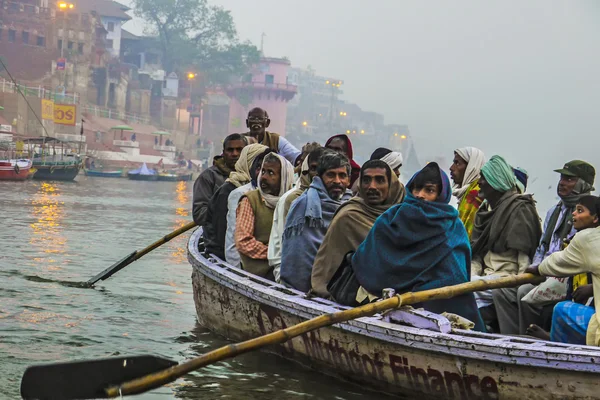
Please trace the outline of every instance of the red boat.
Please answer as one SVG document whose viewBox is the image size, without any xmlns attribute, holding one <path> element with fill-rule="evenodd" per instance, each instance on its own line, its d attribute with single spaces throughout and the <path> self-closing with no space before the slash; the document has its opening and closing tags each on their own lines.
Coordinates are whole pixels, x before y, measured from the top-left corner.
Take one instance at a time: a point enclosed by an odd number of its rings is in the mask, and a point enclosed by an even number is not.
<svg viewBox="0 0 600 400">
<path fill-rule="evenodd" d="M 28 179 L 30 176 L 30 172 L 32 168 L 32 161 L 28 159 L 5 159 L 0 161 L 0 180 L 11 180 L 20 181 Z"/>
</svg>

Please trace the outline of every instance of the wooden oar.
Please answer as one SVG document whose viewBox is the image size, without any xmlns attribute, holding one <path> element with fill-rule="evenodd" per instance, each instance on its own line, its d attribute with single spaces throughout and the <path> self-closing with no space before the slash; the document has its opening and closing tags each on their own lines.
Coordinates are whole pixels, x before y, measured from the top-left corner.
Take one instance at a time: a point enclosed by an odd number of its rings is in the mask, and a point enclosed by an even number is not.
<svg viewBox="0 0 600 400">
<path fill-rule="evenodd" d="M 128 265 L 142 257 L 153 250 L 164 244 L 183 233 L 197 226 L 195 222 L 191 222 L 174 231 L 140 251 L 135 251 L 95 276 L 82 285 L 86 287 L 91 287 L 100 280 L 104 280 L 107 279 Z"/>
<path fill-rule="evenodd" d="M 50 376 L 69 376 L 65 366 L 72 368 L 74 363 L 42 365 L 31 367 L 37 369 L 37 374 L 29 375 L 27 370 L 22 380 L 21 391 L 24 399 L 45 398 L 39 395 L 44 392 L 48 398 L 54 393 L 61 393 L 65 400 L 76 398 L 68 396 L 68 386 L 77 385 L 79 390 L 77 398 L 112 398 L 122 395 L 139 394 L 171 382 L 193 371 L 210 364 L 270 345 L 283 343 L 302 334 L 324 327 L 362 317 L 368 316 L 404 305 L 408 305 L 432 300 L 447 299 L 468 293 L 490 289 L 519 286 L 523 284 L 540 282 L 544 279 L 529 273 L 487 281 L 480 280 L 442 288 L 404 294 L 359 307 L 320 316 L 288 328 L 236 344 L 227 345 L 179 365 L 149 375 L 139 374 L 137 379 L 127 382 L 132 374 L 115 379 L 111 385 L 107 385 L 105 379 L 97 379 L 98 375 L 82 377 L 76 381 L 66 378 L 59 382 L 53 382 L 42 379 L 46 371 Z M 101 370 L 108 367 L 96 361 L 82 361 L 78 363 L 83 366 L 87 363 L 96 363 L 96 367 Z M 34 389 L 39 397 L 28 396 Z M 103 388 L 103 397 L 99 395 Z M 154 365 L 146 365 L 147 369 Z M 90 397 L 82 397 L 84 394 Z M 152 360 L 147 363 L 152 364 Z"/>
</svg>

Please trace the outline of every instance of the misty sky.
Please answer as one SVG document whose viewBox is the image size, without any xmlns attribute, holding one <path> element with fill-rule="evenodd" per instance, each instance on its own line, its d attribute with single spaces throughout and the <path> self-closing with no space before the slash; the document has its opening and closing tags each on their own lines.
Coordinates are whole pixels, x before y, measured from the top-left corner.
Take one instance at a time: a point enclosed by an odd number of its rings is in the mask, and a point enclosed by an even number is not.
<svg viewBox="0 0 600 400">
<path fill-rule="evenodd" d="M 492 1 L 314 0 L 211 0 L 232 11 L 240 37 L 259 45 L 261 32 L 266 32 L 265 51 L 267 56 L 287 56 L 295 67 L 313 66 L 318 73 L 344 80 L 344 99 L 359 104 L 363 109 L 384 113 L 387 123 L 408 124 L 423 162 L 442 153 L 449 161 L 454 148 L 470 145 L 481 148 L 488 155 L 501 154 L 512 164 L 525 167 L 537 181 L 530 186 L 544 209 L 554 200 L 557 175 L 551 171 L 570 159 L 583 158 L 600 168 L 600 1 L 497 0 Z"/>
</svg>

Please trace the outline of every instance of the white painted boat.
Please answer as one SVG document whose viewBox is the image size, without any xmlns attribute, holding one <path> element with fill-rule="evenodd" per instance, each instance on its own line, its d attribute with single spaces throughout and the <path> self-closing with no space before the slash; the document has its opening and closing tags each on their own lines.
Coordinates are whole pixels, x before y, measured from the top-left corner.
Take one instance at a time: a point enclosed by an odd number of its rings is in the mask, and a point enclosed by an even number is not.
<svg viewBox="0 0 600 400">
<path fill-rule="evenodd" d="M 396 323 L 407 314 L 399 310 L 389 313 L 367 317 L 321 329 L 301 336 L 267 350 L 325 373 L 378 390 L 411 398 L 469 399 L 600 399 L 600 348 L 553 343 L 534 339 L 489 334 L 449 328 L 447 321 L 439 315 L 433 324 L 417 318 L 417 326 L 429 325 L 429 329 Z M 188 258 L 193 268 L 192 278 L 196 308 L 199 322 L 214 332 L 234 341 L 246 340 L 290 326 L 320 315 L 346 309 L 345 307 L 321 298 L 308 298 L 302 293 L 245 272 L 198 250 L 203 246 L 200 227 L 192 235 L 188 244 Z"/>
</svg>

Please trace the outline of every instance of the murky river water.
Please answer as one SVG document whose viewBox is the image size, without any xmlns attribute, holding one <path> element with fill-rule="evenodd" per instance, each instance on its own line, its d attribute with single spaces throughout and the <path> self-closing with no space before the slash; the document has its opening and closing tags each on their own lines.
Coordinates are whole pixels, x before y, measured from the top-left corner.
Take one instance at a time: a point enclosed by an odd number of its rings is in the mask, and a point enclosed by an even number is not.
<svg viewBox="0 0 600 400">
<path fill-rule="evenodd" d="M 0 182 L 0 399 L 19 398 L 20 379 L 26 367 L 31 364 L 78 359 L 91 359 L 117 355 L 153 354 L 170 358 L 179 362 L 227 343 L 222 339 L 196 323 L 190 276 L 191 270 L 186 257 L 187 234 L 168 243 L 92 289 L 81 289 L 58 283 L 62 281 L 79 282 L 87 280 L 134 250 L 142 248 L 191 220 L 191 183 L 175 183 L 137 182 L 120 179 L 91 178 L 80 175 L 75 182 L 48 182 L 32 181 L 21 183 Z M 207 399 L 226 398 L 257 399 L 276 398 L 353 399 L 382 397 L 347 384 L 336 381 L 269 354 L 251 353 L 203 369 L 170 385 L 133 398 L 148 399 Z"/>
</svg>

